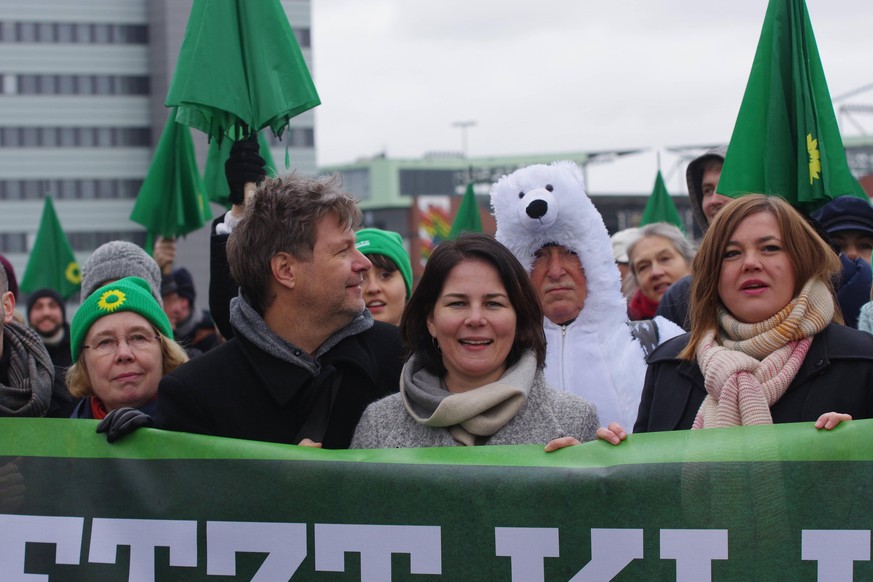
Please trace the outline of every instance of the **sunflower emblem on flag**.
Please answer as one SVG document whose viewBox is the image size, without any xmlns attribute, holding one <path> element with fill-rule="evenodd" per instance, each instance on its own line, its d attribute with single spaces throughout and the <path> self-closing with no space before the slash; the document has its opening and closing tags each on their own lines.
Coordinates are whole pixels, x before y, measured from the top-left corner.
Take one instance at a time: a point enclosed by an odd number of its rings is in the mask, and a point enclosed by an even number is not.
<svg viewBox="0 0 873 582">
<path fill-rule="evenodd" d="M 77 262 L 73 261 L 68 264 L 65 271 L 65 276 L 66 280 L 75 285 L 81 284 L 82 277 L 80 268 Z"/>
<path fill-rule="evenodd" d="M 125 293 L 119 290 L 110 290 L 103 293 L 98 301 L 97 305 L 100 310 L 108 312 L 113 312 L 123 305 L 126 300 L 126 297 Z"/>
<path fill-rule="evenodd" d="M 814 179 L 820 179 L 821 166 L 820 153 L 817 146 L 818 140 L 813 138 L 811 134 L 807 134 L 807 149 L 809 156 L 809 164 L 810 184 L 812 184 Z"/>
</svg>

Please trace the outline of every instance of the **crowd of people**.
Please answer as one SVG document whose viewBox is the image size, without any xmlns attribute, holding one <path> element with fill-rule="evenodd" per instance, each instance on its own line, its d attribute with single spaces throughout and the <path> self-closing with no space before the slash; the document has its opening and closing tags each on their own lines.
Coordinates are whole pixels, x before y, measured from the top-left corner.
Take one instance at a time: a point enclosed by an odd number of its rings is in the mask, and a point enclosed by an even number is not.
<svg viewBox="0 0 873 582">
<path fill-rule="evenodd" d="M 29 294 L 23 318 L 15 309 L 18 291 L 11 265 L 0 260 L 0 416 L 95 418 L 111 442 L 141 427 L 324 448 L 366 448 L 542 444 L 549 452 L 598 438 L 618 446 L 630 433 L 797 422 L 828 430 L 845 421 L 873 417 L 873 308 L 872 297 L 873 206 L 857 197 L 839 197 L 808 217 L 779 198 L 750 193 L 733 200 L 716 193 L 724 150 L 709 151 L 688 166 L 689 197 L 703 237 L 698 248 L 677 227 L 659 222 L 609 236 L 600 214 L 587 196 L 580 168 L 569 162 L 529 166 L 499 179 L 490 190 L 497 235 L 467 233 L 437 246 L 416 285 L 408 252 L 399 233 L 360 226 L 362 213 L 336 177 L 267 176 L 253 143 L 235 143 L 226 167 L 232 208 L 212 224 L 209 311 L 198 307 L 191 273 L 175 264 L 173 243 L 159 239 L 151 255 L 132 243 L 114 241 L 97 248 L 82 268 L 81 303 L 68 324 L 65 300 L 50 288 Z"/>
</svg>

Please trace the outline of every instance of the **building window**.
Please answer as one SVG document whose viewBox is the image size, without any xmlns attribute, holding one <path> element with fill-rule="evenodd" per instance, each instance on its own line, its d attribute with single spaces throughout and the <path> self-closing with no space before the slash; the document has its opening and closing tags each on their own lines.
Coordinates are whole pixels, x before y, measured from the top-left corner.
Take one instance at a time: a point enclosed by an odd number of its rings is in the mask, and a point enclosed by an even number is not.
<svg viewBox="0 0 873 582">
<path fill-rule="evenodd" d="M 4 251 L 6 253 L 27 253 L 27 233 L 4 232 L 6 233 L 0 233 L 0 246 Z"/>
<path fill-rule="evenodd" d="M 270 132 L 268 142 L 275 147 L 283 147 L 287 144 L 290 147 L 298 148 L 311 147 L 315 147 L 315 136 L 313 128 L 300 128 L 290 127 L 283 135 L 281 139 Z"/>
<path fill-rule="evenodd" d="M 13 22 L 0 22 L 0 42 L 45 43 L 118 44 L 148 44 L 148 26 L 142 25 L 91 23 Z"/>
<path fill-rule="evenodd" d="M 122 240 L 134 243 L 142 247 L 146 242 L 146 233 L 142 231 L 93 231 L 91 232 L 72 232 L 68 233 L 68 239 L 74 251 L 84 252 L 91 251 L 108 242 L 116 240 Z"/>
<path fill-rule="evenodd" d="M 296 40 L 300 48 L 311 48 L 311 32 L 309 28 L 294 28 L 293 31 Z"/>
<path fill-rule="evenodd" d="M 56 94 L 67 95 L 148 95 L 150 86 L 149 78 L 145 76 L 115 75 L 71 75 L 24 74 L 20 75 L 4 75 L 3 94 L 36 95 L 52 95 Z"/>
</svg>

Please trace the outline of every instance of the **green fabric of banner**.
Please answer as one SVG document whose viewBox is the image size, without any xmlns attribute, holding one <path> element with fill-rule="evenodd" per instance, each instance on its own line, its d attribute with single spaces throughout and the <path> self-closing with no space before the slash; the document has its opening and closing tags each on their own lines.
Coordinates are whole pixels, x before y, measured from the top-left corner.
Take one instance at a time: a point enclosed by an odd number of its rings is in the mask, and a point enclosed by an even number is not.
<svg viewBox="0 0 873 582">
<path fill-rule="evenodd" d="M 685 230 L 677 208 L 672 198 L 668 192 L 660 169 L 657 173 L 653 191 L 648 199 L 641 219 L 640 226 L 644 226 L 656 222 L 665 222 L 674 225 L 684 232 Z"/>
<path fill-rule="evenodd" d="M 867 198 L 858 182 L 850 172 L 808 12 L 804 0 L 770 0 L 745 93 L 730 141 L 716 192 L 736 198 L 750 192 L 779 196 L 808 213 L 840 195 L 850 195 Z"/>
<path fill-rule="evenodd" d="M 20 287 L 23 292 L 30 293 L 43 288 L 55 289 L 64 299 L 68 298 L 78 291 L 81 285 L 81 271 L 68 240 L 63 230 L 55 210 L 50 196 L 46 196 L 39 228 Z"/>
<path fill-rule="evenodd" d="M 873 578 L 869 533 L 873 509 L 865 492 L 873 473 L 871 446 L 873 421 L 847 422 L 831 432 L 817 431 L 811 423 L 635 435 L 617 448 L 597 441 L 546 455 L 540 446 L 348 451 L 330 451 L 142 429 L 114 446 L 93 432 L 96 422 L 48 419 L 1 419 L 0 428 L 0 527 L 5 539 L 0 579 L 21 579 L 22 573 L 47 575 L 53 580 L 208 580 L 215 576 L 271 580 L 418 580 L 431 575 L 444 580 L 569 580 L 583 570 L 587 579 L 646 580 L 784 580 L 847 579 L 833 573 L 847 571 L 857 580 Z M 868 555 L 845 558 L 846 540 L 863 540 L 865 531 Z"/>
</svg>

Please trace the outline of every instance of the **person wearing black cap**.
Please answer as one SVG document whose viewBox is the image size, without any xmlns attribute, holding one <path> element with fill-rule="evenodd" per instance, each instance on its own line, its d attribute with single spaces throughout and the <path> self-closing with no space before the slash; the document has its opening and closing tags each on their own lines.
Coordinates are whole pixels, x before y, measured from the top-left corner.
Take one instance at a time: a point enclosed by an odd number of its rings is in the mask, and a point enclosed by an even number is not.
<svg viewBox="0 0 873 582">
<path fill-rule="evenodd" d="M 72 364 L 70 341 L 70 327 L 66 319 L 66 311 L 64 299 L 54 289 L 44 288 L 35 291 L 27 298 L 26 315 L 28 324 L 40 337 L 50 357 L 55 369 L 55 378 L 51 403 L 47 416 L 51 417 L 68 418 L 77 401 L 69 392 L 64 381 L 65 373 Z"/>
<path fill-rule="evenodd" d="M 839 196 L 812 214 L 813 217 L 827 233 L 835 247 L 843 254 L 852 260 L 860 258 L 871 264 L 871 255 L 873 255 L 873 207 L 869 202 L 853 196 Z"/>
<path fill-rule="evenodd" d="M 72 363 L 70 347 L 69 326 L 66 320 L 65 302 L 58 292 L 45 288 L 34 291 L 27 299 L 27 318 L 29 326 L 39 334 L 54 364 L 65 369 L 69 367 Z"/>
<path fill-rule="evenodd" d="M 187 349 L 195 350 L 200 353 L 204 353 L 217 346 L 221 340 L 208 311 L 196 309 L 196 294 L 192 275 L 186 268 L 180 267 L 172 271 L 172 277 L 175 284 L 174 296 L 172 300 L 171 317 L 176 341 Z"/>
</svg>

